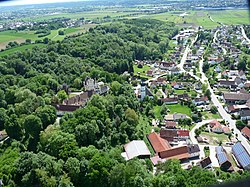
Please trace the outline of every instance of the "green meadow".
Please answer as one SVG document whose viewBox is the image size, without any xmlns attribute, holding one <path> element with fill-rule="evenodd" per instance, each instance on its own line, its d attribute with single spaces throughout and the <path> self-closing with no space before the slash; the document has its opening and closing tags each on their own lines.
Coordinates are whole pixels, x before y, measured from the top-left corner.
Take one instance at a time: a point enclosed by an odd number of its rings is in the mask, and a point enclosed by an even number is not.
<svg viewBox="0 0 250 187">
<path fill-rule="evenodd" d="M 23 51 L 28 50 L 26 49 L 31 49 L 36 46 L 39 47 L 45 47 L 45 44 L 30 44 L 28 45 L 24 45 L 8 49 L 5 50 L 0 52 L 0 57 L 2 57 L 18 51 L 22 52 Z"/>
</svg>

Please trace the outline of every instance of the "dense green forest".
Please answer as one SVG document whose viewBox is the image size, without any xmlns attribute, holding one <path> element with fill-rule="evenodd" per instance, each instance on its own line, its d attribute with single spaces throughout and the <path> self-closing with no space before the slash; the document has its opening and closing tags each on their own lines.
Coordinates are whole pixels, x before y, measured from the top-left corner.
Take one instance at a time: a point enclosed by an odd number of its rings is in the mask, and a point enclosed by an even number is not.
<svg viewBox="0 0 250 187">
<path fill-rule="evenodd" d="M 154 186 L 202 186 L 217 183 L 219 178 L 227 181 L 248 177 L 250 173 L 236 173 L 230 174 L 219 171 L 215 173 L 194 166 L 191 170 L 183 170 L 178 160 L 169 161 L 158 167 L 154 176 L 151 161 L 135 159 L 127 162 L 121 157 L 122 145 L 133 139 L 142 139 L 145 135 L 143 127 L 147 121 L 142 119 L 146 118 L 147 109 L 146 105 L 156 101 L 145 100 L 144 103 L 138 101 L 131 86 L 128 82 L 128 77 L 122 74 L 126 71 L 133 74 L 133 61 L 147 59 L 157 60 L 162 59 L 168 48 L 169 41 L 178 31 L 174 24 L 142 19 L 143 20 L 131 20 L 99 26 L 80 36 L 67 38 L 60 42 L 47 41 L 48 45 L 44 48 L 34 48 L 30 50 L 13 54 L 0 59 L 0 130 L 5 130 L 10 138 L 0 145 L 0 176 L 5 186 L 42 186 L 51 187 L 58 186 L 62 187 L 81 186 L 125 186 L 134 187 L 143 186 L 147 187 Z M 85 107 L 78 110 L 71 114 L 66 114 L 61 120 L 59 125 L 55 123 L 57 117 L 55 108 L 50 105 L 61 102 L 61 91 L 67 93 L 68 89 L 75 90 L 81 90 L 83 80 L 88 76 L 110 85 L 110 93 L 104 96 L 94 95 Z"/>
</svg>

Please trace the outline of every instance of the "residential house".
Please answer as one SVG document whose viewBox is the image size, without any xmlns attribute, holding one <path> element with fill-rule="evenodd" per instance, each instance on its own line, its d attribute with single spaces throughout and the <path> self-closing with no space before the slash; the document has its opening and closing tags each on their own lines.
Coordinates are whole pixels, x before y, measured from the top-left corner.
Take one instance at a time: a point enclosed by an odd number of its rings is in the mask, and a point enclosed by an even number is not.
<svg viewBox="0 0 250 187">
<path fill-rule="evenodd" d="M 238 115 L 238 113 L 242 110 L 249 110 L 249 106 L 245 105 L 229 105 L 226 107 L 225 108 L 228 113 Z"/>
<path fill-rule="evenodd" d="M 234 89 L 236 85 L 236 82 L 233 80 L 226 80 L 222 79 L 218 81 L 218 86 L 221 87 L 227 88 Z"/>
<path fill-rule="evenodd" d="M 221 71 L 221 68 L 218 66 L 216 66 L 214 70 L 218 73 L 222 72 Z"/>
<path fill-rule="evenodd" d="M 157 81 L 158 86 L 166 86 L 167 84 L 167 80 L 164 78 L 159 77 L 158 76 Z"/>
<path fill-rule="evenodd" d="M 240 166 L 246 170 L 250 170 L 250 156 L 248 152 L 245 148 L 241 143 L 242 142 L 237 142 L 236 144 L 232 146 L 232 152 L 237 161 L 240 165 Z"/>
<path fill-rule="evenodd" d="M 239 111 L 241 112 L 239 113 L 241 118 L 241 120 L 250 120 L 250 109 L 246 110 Z"/>
<path fill-rule="evenodd" d="M 165 123 L 165 127 L 168 129 L 176 129 L 177 123 L 173 121 L 166 121 Z"/>
<path fill-rule="evenodd" d="M 207 96 L 202 96 L 204 97 L 196 98 L 191 102 L 194 104 L 195 106 L 196 104 L 196 106 L 209 104 L 209 101 Z"/>
<path fill-rule="evenodd" d="M 178 138 L 180 140 L 185 140 L 189 139 L 189 132 L 190 134 L 189 130 L 181 129 L 180 128 L 177 132 Z"/>
<path fill-rule="evenodd" d="M 212 162 L 210 158 L 211 157 L 206 157 L 206 158 L 197 163 L 197 165 L 204 169 L 211 168 L 212 166 Z"/>
<path fill-rule="evenodd" d="M 229 127 L 228 126 L 224 126 L 223 124 L 222 129 L 223 129 L 223 133 L 229 135 L 227 134 L 231 134 L 231 131 Z"/>
<path fill-rule="evenodd" d="M 171 85 L 174 89 L 182 89 L 183 88 L 181 84 L 177 82 L 172 82 Z"/>
<path fill-rule="evenodd" d="M 196 82 L 194 86 L 195 90 L 201 90 L 202 88 L 202 83 L 200 82 L 197 83 Z"/>
<path fill-rule="evenodd" d="M 227 171 L 230 170 L 231 166 L 232 168 L 232 164 L 225 150 L 222 146 L 217 146 L 215 150 L 216 150 L 216 156 L 218 160 L 220 167 L 223 171 Z"/>
<path fill-rule="evenodd" d="M 249 140 L 250 140 L 250 129 L 248 127 L 244 127 L 241 131 L 241 132 L 243 135 L 244 136 Z"/>
<path fill-rule="evenodd" d="M 174 66 L 175 68 L 175 63 L 173 62 L 160 62 L 159 64 L 159 68 L 165 70 L 169 70 L 173 68 Z"/>
<path fill-rule="evenodd" d="M 189 158 L 199 157 L 200 155 L 200 149 L 198 145 L 199 144 L 193 144 L 191 145 L 187 145 L 189 156 Z"/>
<path fill-rule="evenodd" d="M 186 114 L 176 113 L 172 115 L 174 116 L 173 117 L 174 121 L 178 121 L 180 119 L 188 119 L 189 118 Z"/>
<path fill-rule="evenodd" d="M 235 103 L 242 104 L 243 104 L 247 102 L 250 98 L 250 94 L 248 93 L 249 94 L 239 93 L 223 93 L 224 102 L 226 103 L 233 104 L 237 104 Z"/>
<path fill-rule="evenodd" d="M 188 101 L 190 99 L 188 94 L 186 93 L 182 94 L 178 94 L 177 97 L 180 101 L 181 100 Z"/>
<path fill-rule="evenodd" d="M 212 132 L 217 133 L 223 133 L 223 129 L 221 125 L 219 124 L 217 125 L 216 125 L 212 128 Z"/>
<path fill-rule="evenodd" d="M 162 103 L 167 104 L 178 104 L 178 98 L 174 97 L 175 98 L 162 98 L 161 101 Z"/>
<path fill-rule="evenodd" d="M 155 152 L 156 153 L 158 153 L 166 150 L 171 148 L 171 147 L 167 140 L 164 139 L 160 137 L 157 133 L 153 132 L 151 133 L 150 133 L 147 137 L 151 145 Z"/>
<path fill-rule="evenodd" d="M 152 77 L 153 75 L 153 70 L 148 70 L 146 73 L 146 75 Z"/>
<path fill-rule="evenodd" d="M 164 116 L 164 121 L 174 121 L 174 117 L 173 114 L 169 114 Z"/>
<path fill-rule="evenodd" d="M 135 157 L 140 158 L 150 158 L 151 153 L 150 152 L 145 142 L 141 140 L 134 140 L 129 143 L 125 145 L 124 146 L 125 151 L 126 152 L 122 153 L 122 156 L 126 159 L 124 160 L 129 160 L 135 158 Z"/>
</svg>

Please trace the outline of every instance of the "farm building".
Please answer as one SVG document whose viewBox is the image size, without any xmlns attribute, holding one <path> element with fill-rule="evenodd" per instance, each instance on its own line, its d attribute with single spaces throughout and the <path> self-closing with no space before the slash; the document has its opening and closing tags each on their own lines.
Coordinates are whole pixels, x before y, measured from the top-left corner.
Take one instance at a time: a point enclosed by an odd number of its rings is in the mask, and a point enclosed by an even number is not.
<svg viewBox="0 0 250 187">
<path fill-rule="evenodd" d="M 140 140 L 134 140 L 129 143 L 125 145 L 124 146 L 125 151 L 126 152 L 122 153 L 122 156 L 126 159 L 124 160 L 128 160 L 132 159 L 136 157 L 141 158 L 150 158 L 150 154 L 151 155 L 149 150 L 144 141 Z"/>
<path fill-rule="evenodd" d="M 218 160 L 220 167 L 223 171 L 227 171 L 231 169 L 229 168 L 233 165 L 232 164 L 230 161 L 226 152 L 222 146 L 218 146 L 217 148 L 216 146 L 216 156 Z"/>
<path fill-rule="evenodd" d="M 237 142 L 236 144 L 232 146 L 232 152 L 236 159 L 240 165 L 240 166 L 246 170 L 250 170 L 250 156 L 246 149 L 245 148 L 241 143 L 242 142 Z"/>
</svg>

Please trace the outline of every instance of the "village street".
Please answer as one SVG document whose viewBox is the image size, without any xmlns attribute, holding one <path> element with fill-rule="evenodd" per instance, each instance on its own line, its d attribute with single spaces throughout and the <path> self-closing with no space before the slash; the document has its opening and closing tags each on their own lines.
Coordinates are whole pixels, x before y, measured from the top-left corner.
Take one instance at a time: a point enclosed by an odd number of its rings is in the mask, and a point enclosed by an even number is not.
<svg viewBox="0 0 250 187">
<path fill-rule="evenodd" d="M 238 140 L 241 141 L 241 142 L 248 152 L 250 153 L 250 146 L 247 140 L 246 139 L 236 127 L 236 121 L 231 118 L 231 114 L 230 116 L 225 110 L 221 103 L 219 101 L 217 97 L 214 93 L 214 92 L 209 83 L 208 79 L 202 70 L 203 64 L 203 58 L 200 62 L 200 68 L 199 68 L 201 75 L 202 78 L 198 78 L 202 83 L 206 83 L 208 86 L 209 91 L 210 89 L 211 95 L 211 100 L 213 103 L 217 108 L 219 113 L 222 117 L 229 125 L 230 129 L 233 129 L 234 134 L 238 136 Z M 182 57 L 180 65 L 180 69 L 183 69 L 184 71 L 184 72 L 188 73 L 196 79 L 197 79 L 197 76 L 195 76 L 192 74 L 188 72 L 185 71 L 183 67 L 185 60 L 186 62 L 187 55 L 184 53 L 183 57 Z M 187 46 L 185 52 L 188 50 L 189 50 L 189 46 Z M 194 135 L 190 134 L 191 140 L 193 139 L 192 136 Z"/>
<path fill-rule="evenodd" d="M 250 42 L 250 40 L 247 36 L 243 27 L 241 25 L 241 31 L 243 36 L 248 42 L 249 44 Z"/>
</svg>

